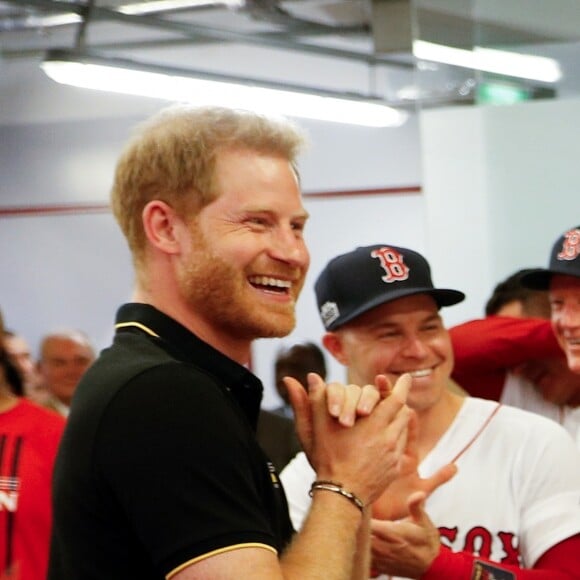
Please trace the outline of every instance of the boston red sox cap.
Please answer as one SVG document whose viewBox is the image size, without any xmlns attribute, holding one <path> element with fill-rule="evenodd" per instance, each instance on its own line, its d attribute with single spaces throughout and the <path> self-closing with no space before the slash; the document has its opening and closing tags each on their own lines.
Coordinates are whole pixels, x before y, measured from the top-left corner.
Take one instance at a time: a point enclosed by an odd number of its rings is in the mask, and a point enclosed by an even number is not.
<svg viewBox="0 0 580 580">
<path fill-rule="evenodd" d="M 544 290 L 549 289 L 551 278 L 553 274 L 560 274 L 580 277 L 580 225 L 564 232 L 553 245 L 550 257 L 549 264 L 547 269 L 539 269 L 533 270 L 521 278 L 521 284 L 525 287 L 533 289 Z"/>
<path fill-rule="evenodd" d="M 422 255 L 409 249 L 386 244 L 378 244 L 373 246 L 359 247 L 353 251 L 337 256 L 327 264 L 315 282 L 315 292 L 320 316 L 324 325 L 327 330 L 334 330 L 376 306 L 407 296 L 418 294 L 428 294 L 432 296 L 439 307 L 452 305 L 462 301 L 466 296 L 458 290 L 434 288 L 428 263 Z"/>
</svg>

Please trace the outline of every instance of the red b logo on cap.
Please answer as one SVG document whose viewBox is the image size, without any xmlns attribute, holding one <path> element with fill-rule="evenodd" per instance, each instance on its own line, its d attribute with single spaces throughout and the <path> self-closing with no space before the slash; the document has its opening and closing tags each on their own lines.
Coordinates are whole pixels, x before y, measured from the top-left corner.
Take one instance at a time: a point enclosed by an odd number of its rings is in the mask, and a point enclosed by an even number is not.
<svg viewBox="0 0 580 580">
<path fill-rule="evenodd" d="M 382 278 L 385 282 L 390 283 L 396 281 L 403 281 L 408 279 L 409 271 L 409 267 L 404 262 L 404 256 L 400 253 L 388 247 L 384 247 L 371 252 L 371 256 L 379 259 L 382 266 L 386 273 Z"/>
<path fill-rule="evenodd" d="M 576 229 L 568 231 L 564 235 L 564 239 L 562 248 L 560 252 L 557 256 L 557 259 L 562 260 L 573 260 L 577 258 L 580 254 L 580 230 Z"/>
</svg>

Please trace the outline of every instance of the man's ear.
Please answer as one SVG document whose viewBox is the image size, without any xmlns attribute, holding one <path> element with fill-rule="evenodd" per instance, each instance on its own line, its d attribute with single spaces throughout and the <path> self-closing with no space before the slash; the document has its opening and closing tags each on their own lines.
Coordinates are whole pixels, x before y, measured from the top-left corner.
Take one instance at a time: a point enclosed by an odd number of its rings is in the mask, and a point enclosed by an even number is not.
<svg viewBox="0 0 580 580">
<path fill-rule="evenodd" d="M 178 254 L 181 248 L 179 231 L 184 225 L 183 220 L 177 215 L 172 207 L 164 201 L 158 200 L 153 200 L 146 204 L 142 212 L 142 217 L 143 227 L 147 238 L 150 244 L 161 251 L 170 254 Z"/>
<path fill-rule="evenodd" d="M 348 366 L 348 359 L 345 353 L 343 346 L 342 337 L 339 333 L 333 332 L 327 332 L 322 338 L 322 342 L 324 346 L 328 351 L 337 361 L 346 366 Z"/>
</svg>

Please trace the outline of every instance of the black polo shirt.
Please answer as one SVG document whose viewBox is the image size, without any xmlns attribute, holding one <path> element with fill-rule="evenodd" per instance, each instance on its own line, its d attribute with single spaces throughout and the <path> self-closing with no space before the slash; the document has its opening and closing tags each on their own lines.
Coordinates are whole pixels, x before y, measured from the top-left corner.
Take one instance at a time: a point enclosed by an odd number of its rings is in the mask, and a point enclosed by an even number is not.
<svg viewBox="0 0 580 580">
<path fill-rule="evenodd" d="M 245 544 L 256 544 L 281 552 L 293 533 L 284 494 L 274 469 L 257 444 L 254 433 L 262 394 L 261 382 L 245 368 L 214 349 L 173 320 L 149 305 L 125 304 L 117 313 L 117 332 L 112 346 L 104 350 L 78 386 L 56 463 L 54 478 L 54 527 L 49 576 L 51 580 L 138 578 L 142 580 L 164 577 L 179 566 L 213 552 Z"/>
</svg>

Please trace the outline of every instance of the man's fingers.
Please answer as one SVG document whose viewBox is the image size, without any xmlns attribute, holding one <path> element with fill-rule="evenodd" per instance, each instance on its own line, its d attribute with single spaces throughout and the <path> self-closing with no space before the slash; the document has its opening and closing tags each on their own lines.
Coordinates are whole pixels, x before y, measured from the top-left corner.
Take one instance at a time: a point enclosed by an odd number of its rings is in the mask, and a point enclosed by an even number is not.
<svg viewBox="0 0 580 580">
<path fill-rule="evenodd" d="M 324 396 L 325 389 L 326 385 L 325 381 L 317 373 L 311 372 L 307 374 L 308 392 L 311 398 L 317 398 L 319 399 Z"/>
<path fill-rule="evenodd" d="M 429 521 L 429 518 L 425 510 L 425 503 L 427 495 L 424 492 L 420 491 L 419 492 L 415 492 L 410 495 L 407 501 L 409 512 L 409 516 L 412 521 L 416 523 L 421 524 L 422 522 Z"/>
<path fill-rule="evenodd" d="M 326 391 L 328 413 L 333 417 L 338 419 L 343 411 L 347 398 L 347 394 L 344 385 L 337 383 L 328 383 Z"/>
<path fill-rule="evenodd" d="M 402 407 L 397 416 L 394 422 L 399 429 L 399 433 L 397 443 L 397 453 L 400 459 L 403 457 L 404 453 L 408 446 L 408 430 L 409 420 L 412 415 L 412 411 L 407 407 Z"/>
<path fill-rule="evenodd" d="M 415 411 L 410 410 L 409 416 L 408 427 L 408 432 L 407 436 L 408 440 L 407 444 L 409 449 L 414 453 L 418 442 L 419 430 L 419 422 L 418 417 Z"/>
<path fill-rule="evenodd" d="M 372 385 L 365 385 L 363 388 L 353 384 L 343 385 L 332 383 L 327 387 L 328 409 L 330 415 L 338 419 L 339 423 L 346 427 L 352 427 L 355 423 L 358 416 L 368 416 L 373 410 L 380 399 L 377 389 Z"/>
<path fill-rule="evenodd" d="M 362 392 L 361 388 L 353 384 L 345 386 L 343 390 L 345 396 L 344 398 L 343 405 L 338 418 L 340 424 L 346 427 L 351 427 L 356 421 L 357 408 Z"/>
<path fill-rule="evenodd" d="M 391 397 L 395 397 L 404 404 L 407 400 L 408 394 L 412 384 L 412 378 L 409 373 L 405 373 L 398 378 L 392 390 Z"/>
<path fill-rule="evenodd" d="M 372 518 L 370 522 L 370 529 L 373 541 L 384 542 L 388 542 L 394 545 L 402 541 L 398 533 L 401 526 L 400 522 L 397 522 Z"/>
<path fill-rule="evenodd" d="M 284 377 L 283 380 L 287 390 L 290 402 L 294 412 L 295 427 L 298 438 L 307 454 L 311 445 L 312 431 L 312 415 L 309 403 L 309 396 L 301 383 L 292 377 Z"/>
<path fill-rule="evenodd" d="M 389 398 L 392 393 L 389 380 L 385 375 L 378 375 L 375 379 L 375 385 L 365 385 L 361 387 L 353 384 L 345 385 L 338 383 L 332 383 L 326 384 L 316 373 L 310 373 L 308 378 L 310 403 L 320 402 L 321 397 L 326 396 L 326 405 L 328 414 L 338 420 L 341 425 L 349 427 L 355 424 L 357 417 L 365 417 L 371 415 L 381 400 Z M 397 388 L 395 400 L 389 404 L 390 414 L 386 411 L 386 418 L 389 422 L 396 414 L 406 399 L 411 382 L 410 375 L 404 375 L 396 382 Z"/>
<path fill-rule="evenodd" d="M 356 410 L 358 416 L 367 416 L 372 412 L 382 397 L 376 386 L 370 385 L 365 385 L 362 389 Z"/>
<path fill-rule="evenodd" d="M 442 485 L 446 483 L 455 476 L 458 470 L 455 464 L 447 464 L 441 468 L 434 474 L 430 477 L 425 479 L 425 491 L 429 494 L 435 490 Z"/>
<path fill-rule="evenodd" d="M 389 380 L 386 375 L 380 375 L 375 376 L 375 385 L 379 392 L 381 400 L 390 396 L 392 389 L 391 384 Z"/>
<path fill-rule="evenodd" d="M 304 408 L 308 406 L 308 394 L 300 382 L 294 378 L 289 376 L 282 378 L 288 392 L 290 403 L 296 415 L 300 414 Z"/>
<path fill-rule="evenodd" d="M 370 415 L 376 406 L 380 399 L 379 393 L 375 386 L 371 385 L 366 385 L 362 387 L 353 384 L 345 385 L 338 383 L 329 383 L 327 386 L 327 399 L 328 413 L 339 421 L 340 424 L 347 427 L 351 427 L 356 421 L 357 417 L 366 416 Z"/>
<path fill-rule="evenodd" d="M 380 401 L 375 411 L 372 415 L 379 415 L 386 424 L 390 423 L 395 416 L 405 405 L 407 397 L 412 381 L 410 374 L 404 374 L 398 379 L 390 396 Z"/>
<path fill-rule="evenodd" d="M 387 429 L 389 443 L 386 445 L 394 444 L 394 448 L 395 456 L 398 460 L 400 462 L 403 456 L 403 453 L 407 445 L 407 428 L 410 414 L 410 410 L 403 405 L 389 422 Z M 401 465 L 399 462 L 399 473 L 401 469 Z"/>
<path fill-rule="evenodd" d="M 397 521 L 371 518 L 371 533 L 375 536 L 386 540 L 393 541 L 397 539 L 402 531 L 408 529 L 409 519 L 412 523 L 419 524 L 424 521 L 428 521 L 428 517 L 425 508 L 425 503 L 427 495 L 423 491 L 418 491 L 410 494 L 407 500 L 407 505 L 409 512 L 409 516 L 403 519 Z"/>
<path fill-rule="evenodd" d="M 344 426 L 349 427 L 355 423 L 356 409 L 359 400 L 360 392 L 360 388 L 355 385 L 344 385 L 340 383 L 329 383 L 327 386 L 327 401 L 328 413 L 335 418 Z"/>
</svg>

